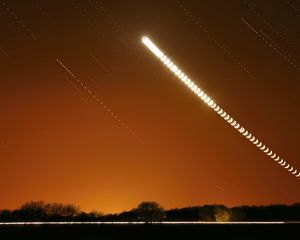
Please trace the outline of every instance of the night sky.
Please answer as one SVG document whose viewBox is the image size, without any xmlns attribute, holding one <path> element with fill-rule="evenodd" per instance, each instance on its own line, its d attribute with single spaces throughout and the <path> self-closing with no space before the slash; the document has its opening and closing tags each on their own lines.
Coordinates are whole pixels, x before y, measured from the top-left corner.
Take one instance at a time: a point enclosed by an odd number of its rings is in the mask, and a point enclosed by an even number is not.
<svg viewBox="0 0 300 240">
<path fill-rule="evenodd" d="M 212 0 L 175 1 L 143 0 L 64 0 L 7 0 L 0 3 L 0 208 L 15 208 L 29 200 L 43 200 L 49 202 L 73 203 L 88 211 L 94 209 L 104 212 L 117 212 L 133 208 L 141 201 L 153 200 L 168 208 L 220 203 L 229 206 L 281 203 L 288 204 L 300 201 L 300 182 L 245 139 L 197 98 L 164 67 L 141 43 L 141 36 L 147 35 L 210 96 L 237 120 L 296 168 L 300 168 L 299 136 L 300 132 L 300 2 L 289 0 L 264 1 Z"/>
</svg>

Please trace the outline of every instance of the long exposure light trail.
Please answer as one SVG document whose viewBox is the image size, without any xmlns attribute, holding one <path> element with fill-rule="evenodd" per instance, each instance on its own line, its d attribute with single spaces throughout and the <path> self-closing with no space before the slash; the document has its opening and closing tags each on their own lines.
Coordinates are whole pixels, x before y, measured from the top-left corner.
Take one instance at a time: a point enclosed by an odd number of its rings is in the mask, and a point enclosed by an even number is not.
<svg viewBox="0 0 300 240">
<path fill-rule="evenodd" d="M 0 222 L 0 225 L 9 225 L 13 226 L 20 225 L 71 225 L 143 225 L 147 223 L 148 222 L 138 221 L 134 221 L 130 222 L 126 221 L 112 222 L 99 221 L 85 222 L 72 222 L 74 221 L 68 222 L 64 221 L 50 222 L 43 221 L 39 222 Z M 216 225 L 220 224 L 225 225 L 273 225 L 293 223 L 297 223 L 299 222 L 295 222 L 273 221 L 251 221 L 229 222 L 216 222 L 194 221 L 164 221 L 162 222 L 152 222 L 152 224 L 171 225 Z"/>
<path fill-rule="evenodd" d="M 143 44 L 172 72 L 179 79 L 199 98 L 207 105 L 211 108 L 220 116 L 226 121 L 235 129 L 259 149 L 263 152 L 270 158 L 281 166 L 291 174 L 300 180 L 300 171 L 287 162 L 276 153 L 272 150 L 235 120 L 225 111 L 212 99 L 200 88 L 178 67 L 146 36 L 143 36 L 142 39 Z"/>
</svg>

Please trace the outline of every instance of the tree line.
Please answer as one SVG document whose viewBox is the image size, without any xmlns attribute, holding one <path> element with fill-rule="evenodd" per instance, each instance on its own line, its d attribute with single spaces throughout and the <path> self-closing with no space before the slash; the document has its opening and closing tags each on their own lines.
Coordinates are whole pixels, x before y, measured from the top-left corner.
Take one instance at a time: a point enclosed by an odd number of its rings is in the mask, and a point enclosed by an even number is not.
<svg viewBox="0 0 300 240">
<path fill-rule="evenodd" d="M 125 211 L 117 214 L 103 214 L 100 212 L 95 211 L 87 212 L 81 211 L 79 207 L 72 204 L 50 203 L 46 203 L 42 201 L 33 201 L 23 204 L 20 208 L 13 210 L 0 210 L 0 222 L 31 221 L 117 221 L 141 221 L 149 223 L 164 221 L 216 221 L 220 222 L 235 221 L 300 221 L 300 203 L 296 203 L 292 205 L 286 205 L 280 204 L 264 206 L 242 206 L 229 208 L 223 205 L 206 205 L 166 210 L 156 202 L 142 202 L 135 208 L 129 211 Z"/>
</svg>

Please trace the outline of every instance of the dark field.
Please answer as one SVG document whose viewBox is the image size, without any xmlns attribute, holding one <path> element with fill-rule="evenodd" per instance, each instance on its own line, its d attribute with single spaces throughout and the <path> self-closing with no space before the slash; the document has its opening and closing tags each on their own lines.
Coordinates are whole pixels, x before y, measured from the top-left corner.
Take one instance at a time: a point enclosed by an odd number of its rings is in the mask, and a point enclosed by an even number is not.
<svg viewBox="0 0 300 240">
<path fill-rule="evenodd" d="M 0 240 L 13 239 L 31 240 L 36 239 L 47 239 L 51 240 L 60 239 L 142 239 L 206 239 L 276 239 L 296 239 L 300 229 L 300 224 L 286 224 L 282 225 L 122 225 L 124 226 L 116 225 L 58 225 L 52 226 L 48 225 L 32 226 L 0 226 Z"/>
</svg>

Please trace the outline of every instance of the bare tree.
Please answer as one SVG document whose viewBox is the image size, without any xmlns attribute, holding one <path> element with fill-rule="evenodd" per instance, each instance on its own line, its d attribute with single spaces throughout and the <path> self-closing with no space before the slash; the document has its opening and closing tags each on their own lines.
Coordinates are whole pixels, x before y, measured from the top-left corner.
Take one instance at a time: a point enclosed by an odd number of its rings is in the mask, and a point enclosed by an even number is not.
<svg viewBox="0 0 300 240">
<path fill-rule="evenodd" d="M 138 205 L 138 207 L 133 210 L 137 213 L 138 219 L 147 223 L 150 223 L 159 222 L 163 220 L 165 216 L 165 212 L 162 206 L 155 202 L 143 202 Z"/>
<path fill-rule="evenodd" d="M 71 204 L 50 203 L 46 203 L 42 201 L 33 201 L 23 204 L 19 210 L 24 218 L 27 218 L 33 220 L 45 220 L 49 218 L 63 219 L 67 218 L 71 218 L 76 216 L 79 215 L 80 211 L 79 207 L 76 206 Z"/>
</svg>

